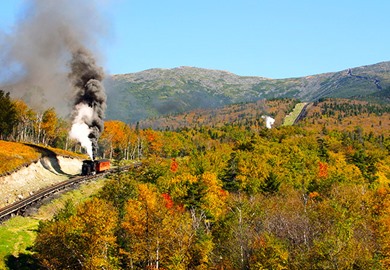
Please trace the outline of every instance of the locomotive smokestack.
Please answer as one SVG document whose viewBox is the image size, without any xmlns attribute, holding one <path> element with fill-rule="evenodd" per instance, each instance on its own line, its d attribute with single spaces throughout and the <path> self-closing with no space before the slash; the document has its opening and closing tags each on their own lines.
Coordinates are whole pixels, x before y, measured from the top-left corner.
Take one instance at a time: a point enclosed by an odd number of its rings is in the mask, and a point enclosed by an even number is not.
<svg viewBox="0 0 390 270">
<path fill-rule="evenodd" d="M 73 118 L 73 125 L 70 133 L 71 137 L 77 139 L 86 150 L 92 160 L 97 156 L 98 144 L 98 139 L 104 127 L 104 122 L 103 120 L 106 107 L 106 96 L 102 82 L 104 75 L 102 68 L 96 65 L 95 61 L 90 52 L 81 47 L 72 53 L 71 70 L 68 76 L 72 83 L 75 92 L 74 109 L 72 114 Z"/>
</svg>

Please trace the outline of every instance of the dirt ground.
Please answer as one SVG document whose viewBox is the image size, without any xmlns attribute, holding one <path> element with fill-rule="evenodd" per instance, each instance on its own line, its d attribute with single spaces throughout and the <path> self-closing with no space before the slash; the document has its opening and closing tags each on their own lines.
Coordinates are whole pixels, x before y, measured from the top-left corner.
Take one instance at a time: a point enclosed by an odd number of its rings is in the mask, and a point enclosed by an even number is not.
<svg viewBox="0 0 390 270">
<path fill-rule="evenodd" d="M 6 176 L 0 177 L 0 208 L 13 203 L 21 199 L 25 198 L 43 188 L 65 180 L 75 175 L 80 174 L 81 170 L 82 161 L 77 159 L 57 156 L 58 157 L 43 157 L 38 161 L 11 174 Z"/>
</svg>

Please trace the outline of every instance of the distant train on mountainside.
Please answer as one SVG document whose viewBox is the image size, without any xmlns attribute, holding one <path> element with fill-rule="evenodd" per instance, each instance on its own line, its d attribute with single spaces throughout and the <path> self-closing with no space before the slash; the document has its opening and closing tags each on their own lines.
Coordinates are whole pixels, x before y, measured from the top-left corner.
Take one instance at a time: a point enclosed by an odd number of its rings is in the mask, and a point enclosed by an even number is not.
<svg viewBox="0 0 390 270">
<path fill-rule="evenodd" d="M 82 175 L 93 175 L 97 173 L 101 173 L 110 169 L 110 161 L 105 159 L 101 160 L 84 160 L 82 165 L 81 174 Z"/>
</svg>

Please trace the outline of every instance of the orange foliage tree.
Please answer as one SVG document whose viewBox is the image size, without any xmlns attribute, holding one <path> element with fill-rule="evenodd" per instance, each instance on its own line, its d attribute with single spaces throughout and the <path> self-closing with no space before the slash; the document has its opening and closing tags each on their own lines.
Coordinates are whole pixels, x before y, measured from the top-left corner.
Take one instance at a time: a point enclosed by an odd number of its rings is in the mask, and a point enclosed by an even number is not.
<svg viewBox="0 0 390 270">
<path fill-rule="evenodd" d="M 126 154 L 131 141 L 130 139 L 132 132 L 129 126 L 123 122 L 114 120 L 104 122 L 104 130 L 100 138 L 100 140 L 103 145 L 107 150 L 104 153 L 108 155 L 110 159 L 113 158 L 115 148 L 119 153 L 116 154 L 122 153 L 123 157 L 127 156 Z"/>
<path fill-rule="evenodd" d="M 142 134 L 142 135 L 146 140 L 148 146 L 149 154 L 157 154 L 155 155 L 161 154 L 161 152 L 163 144 L 159 132 L 149 129 L 147 129 L 140 133 Z"/>
</svg>

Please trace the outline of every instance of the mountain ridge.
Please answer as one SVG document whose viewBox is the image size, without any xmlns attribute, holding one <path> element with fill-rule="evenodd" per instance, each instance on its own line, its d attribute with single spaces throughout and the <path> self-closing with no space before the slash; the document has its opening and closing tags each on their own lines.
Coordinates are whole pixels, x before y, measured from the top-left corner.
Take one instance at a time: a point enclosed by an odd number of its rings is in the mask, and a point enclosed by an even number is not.
<svg viewBox="0 0 390 270">
<path fill-rule="evenodd" d="M 170 69 L 155 68 L 133 73 L 112 75 L 106 82 L 108 101 L 107 119 L 119 119 L 130 124 L 143 119 L 184 112 L 199 108 L 213 108 L 235 103 L 250 102 L 262 99 L 283 98 L 294 98 L 304 101 L 312 101 L 324 97 L 337 97 L 344 98 L 363 97 L 372 95 L 390 87 L 390 61 L 374 64 L 351 68 L 336 72 L 330 72 L 300 77 L 281 79 L 272 79 L 258 76 L 242 76 L 226 71 L 184 66 Z"/>
</svg>

